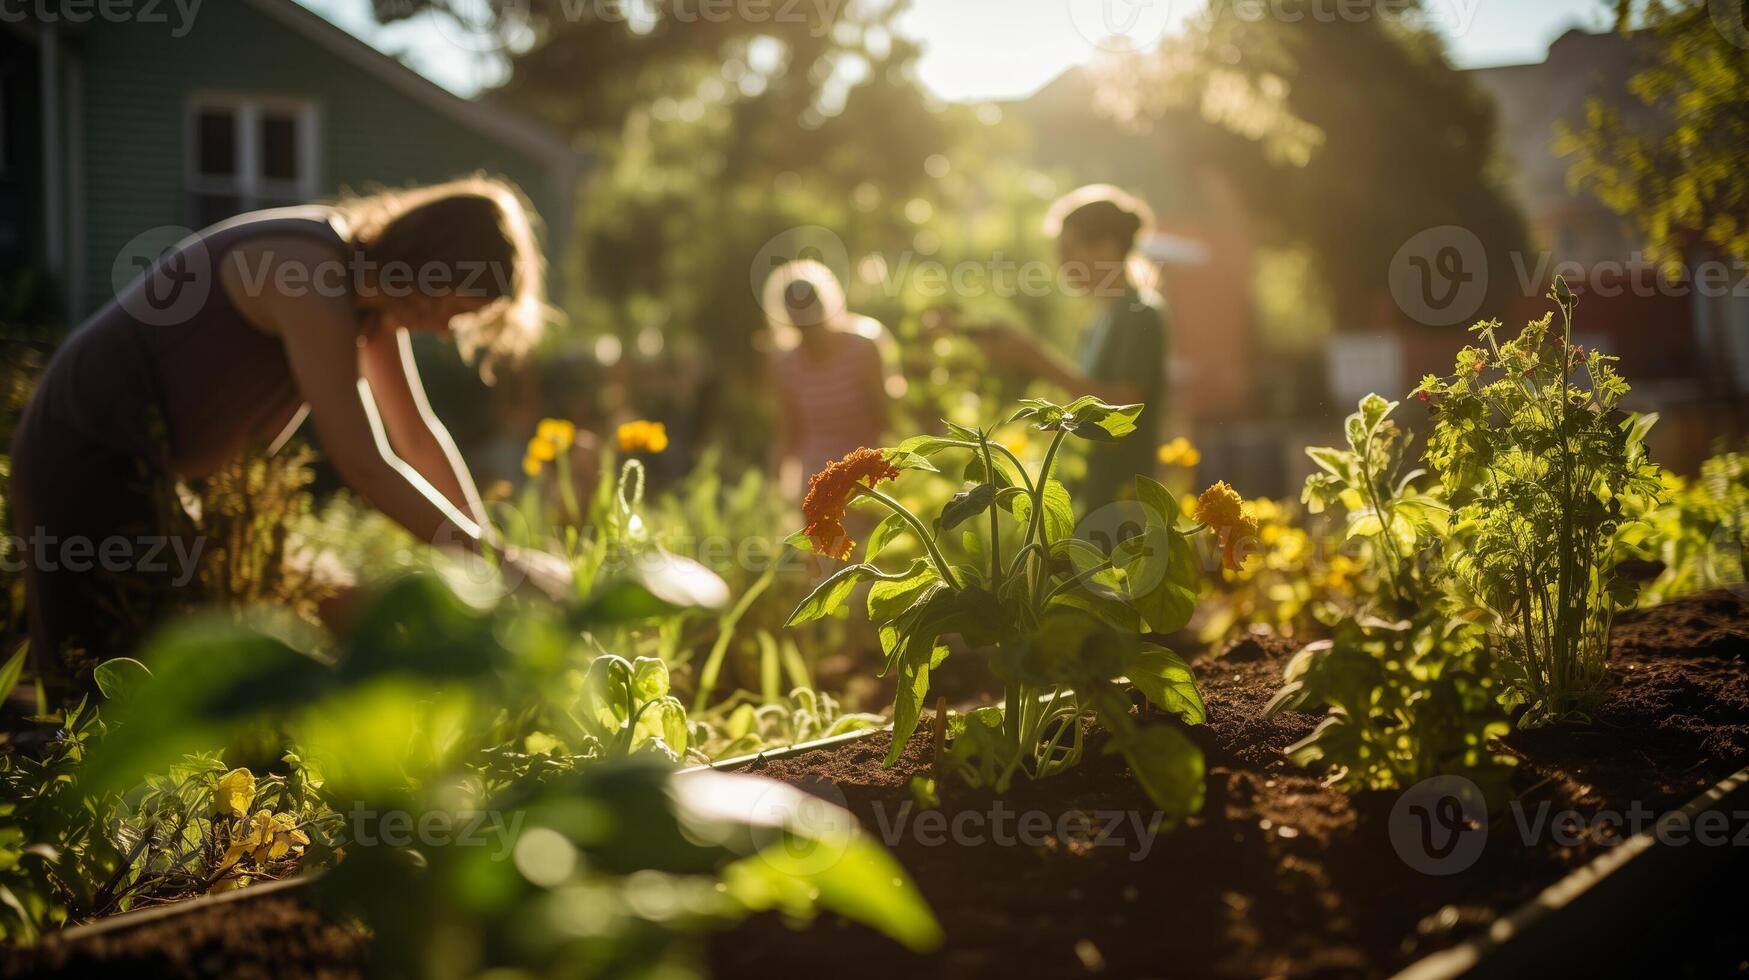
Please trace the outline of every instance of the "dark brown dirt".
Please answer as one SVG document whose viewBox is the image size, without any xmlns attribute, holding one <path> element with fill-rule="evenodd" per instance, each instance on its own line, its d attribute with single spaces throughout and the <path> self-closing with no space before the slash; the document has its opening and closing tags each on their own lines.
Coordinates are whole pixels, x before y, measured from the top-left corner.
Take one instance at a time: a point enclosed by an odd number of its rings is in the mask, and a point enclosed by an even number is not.
<svg viewBox="0 0 1749 980">
<path fill-rule="evenodd" d="M 1020 782 L 1001 799 L 943 780 L 943 815 L 1008 813 L 1006 845 L 989 822 L 981 846 L 940 843 L 916 830 L 899 834 L 892 847 L 943 921 L 947 945 L 930 957 L 912 955 L 862 927 L 828 916 L 799 932 L 766 915 L 712 941 L 711 968 L 720 977 L 761 977 L 826 973 L 834 977 L 1381 976 L 1471 935 L 1602 850 L 1602 843 L 1524 845 L 1512 816 L 1495 816 L 1480 860 L 1462 873 L 1436 877 L 1417 872 L 1398 858 L 1388 839 L 1393 793 L 1337 793 L 1288 763 L 1280 751 L 1316 726 L 1313 715 L 1262 716 L 1293 645 L 1255 636 L 1196 664 L 1211 723 L 1191 730 L 1208 757 L 1207 803 L 1201 815 L 1158 837 L 1142 858 L 1133 823 L 1113 832 L 1127 843 L 1094 847 L 1084 834 L 1056 835 L 1057 820 L 1071 811 L 1152 815 L 1153 809 L 1117 757 L 1104 755 L 1096 733 L 1079 768 L 1045 782 Z M 1658 811 L 1676 806 L 1749 762 L 1749 603 L 1733 593 L 1707 593 L 1617 621 L 1614 690 L 1590 726 L 1512 733 L 1507 746 L 1521 760 L 1512 785 L 1524 806 L 1593 813 L 1638 802 Z M 1 972 L 67 976 L 125 969 L 131 976 L 352 976 L 365 942 L 355 930 L 327 922 L 291 896 L 276 896 L 174 918 L 158 925 L 79 944 L 48 943 L 34 954 L 0 955 Z M 915 738 L 894 769 L 880 767 L 889 739 L 879 735 L 831 750 L 762 763 L 752 770 L 843 802 L 876 834 L 899 819 L 913 775 L 928 774 L 927 741 Z M 1677 962 L 1661 961 L 1651 975 L 1711 976 L 1749 970 L 1738 904 L 1693 919 Z M 1052 829 L 1031 844 L 1014 841 L 1024 812 L 1044 813 Z M 1682 896 L 1658 895 L 1650 905 L 1680 907 Z"/>
<path fill-rule="evenodd" d="M 231 980 L 269 980 L 290 976 L 344 980 L 359 977 L 366 941 L 358 929 L 327 921 L 295 896 L 280 894 L 251 899 L 243 897 L 209 909 L 168 917 L 148 927 L 118 931 L 70 943 L 51 938 L 33 950 L 0 955 L 0 973 L 9 976 L 119 976 L 192 980 L 222 976 Z"/>
<path fill-rule="evenodd" d="M 1262 716 L 1293 647 L 1265 637 L 1253 637 L 1196 664 L 1211 723 L 1195 732 L 1208 757 L 1208 799 L 1202 814 L 1157 840 L 1145 858 L 1133 861 L 1127 849 L 1051 839 L 1040 846 L 941 843 L 912 831 L 889 843 L 940 917 L 948 938 L 940 953 L 917 957 L 862 928 L 832 918 L 796 933 L 770 918 L 756 919 L 713 942 L 713 968 L 722 977 L 767 977 L 826 967 L 837 977 L 1382 976 L 1469 936 L 1603 850 L 1608 833 L 1569 848 L 1544 835 L 1528 846 L 1512 814 L 1495 815 L 1480 860 L 1460 873 L 1434 877 L 1407 866 L 1389 844 L 1389 817 L 1396 793 L 1344 794 L 1324 787 L 1279 754 L 1318 722 L 1312 715 Z M 1549 812 L 1674 808 L 1749 762 L 1748 608 L 1735 596 L 1712 593 L 1619 619 L 1613 693 L 1590 726 L 1512 733 L 1507 746 L 1521 760 L 1512 784 L 1528 820 L 1545 801 Z M 878 765 L 889 743 L 879 736 L 834 750 L 767 762 L 753 770 L 846 803 L 875 834 L 895 824 L 912 776 L 928 774 L 926 741 L 915 738 L 893 770 Z M 1153 812 L 1122 764 L 1091 745 L 1080 768 L 1044 783 L 1018 783 L 1000 802 L 1011 811 L 1040 810 L 1054 820 L 1070 810 Z M 992 813 L 993 796 L 942 783 L 946 819 Z M 1744 940 L 1710 952 L 1703 976 L 1744 954 Z M 1682 896 L 1658 896 L 1658 904 L 1680 903 Z"/>
</svg>

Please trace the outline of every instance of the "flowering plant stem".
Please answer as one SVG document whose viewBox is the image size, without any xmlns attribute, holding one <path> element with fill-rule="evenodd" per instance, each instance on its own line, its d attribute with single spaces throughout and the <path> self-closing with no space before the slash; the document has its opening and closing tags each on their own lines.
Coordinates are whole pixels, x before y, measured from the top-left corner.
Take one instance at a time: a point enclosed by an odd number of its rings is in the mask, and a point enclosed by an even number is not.
<svg viewBox="0 0 1749 980">
<path fill-rule="evenodd" d="M 867 497 L 895 515 L 873 534 L 862 562 L 841 567 L 796 607 L 790 626 L 828 615 L 846 602 L 857 584 L 867 582 L 869 619 L 879 630 L 888 672 L 897 673 L 890 765 L 918 727 L 932 672 L 950 655 L 952 636 L 966 647 L 991 649 L 990 665 L 1003 686 L 1003 706 L 979 707 L 949 722 L 950 745 L 936 764 L 970 783 L 1004 791 L 1016 774 L 1039 779 L 1073 766 L 1082 755 L 1084 722 L 1097 721 L 1150 796 L 1174 819 L 1196 812 L 1202 800 L 1202 758 L 1194 743 L 1172 725 L 1137 721 L 1125 682 L 1169 714 L 1194 725 L 1205 713 L 1190 670 L 1176 654 L 1148 638 L 1182 629 L 1194 610 L 1198 569 L 1186 535 L 1204 529 L 1182 525 L 1179 504 L 1165 488 L 1147 477 L 1136 478 L 1137 502 L 1146 514 L 1144 532 L 1108 545 L 1072 536 L 1075 518 L 1068 491 L 1051 477 L 1067 436 L 1105 442 L 1131 433 L 1142 406 L 1113 406 L 1084 397 L 1064 407 L 1034 399 L 1002 424 L 1026 421 L 1053 435 L 1038 470 L 1032 472 L 1011 450 L 991 440 L 991 430 L 948 424 L 948 436 L 919 436 L 889 450 L 858 449 L 814 476 L 803 509 L 810 525 L 791 542 L 843 560 L 854 550 L 842 523 L 844 503 Z M 875 486 L 910 469 L 939 474 L 929 458 L 950 452 L 969 455 L 961 488 L 931 522 Z M 899 525 L 909 529 L 927 555 L 902 571 L 886 572 L 873 562 Z M 1239 497 L 1223 487 L 1233 518 L 1238 519 Z M 987 536 L 962 528 L 984 525 Z M 1011 519 L 1005 548 L 1004 513 Z"/>
</svg>

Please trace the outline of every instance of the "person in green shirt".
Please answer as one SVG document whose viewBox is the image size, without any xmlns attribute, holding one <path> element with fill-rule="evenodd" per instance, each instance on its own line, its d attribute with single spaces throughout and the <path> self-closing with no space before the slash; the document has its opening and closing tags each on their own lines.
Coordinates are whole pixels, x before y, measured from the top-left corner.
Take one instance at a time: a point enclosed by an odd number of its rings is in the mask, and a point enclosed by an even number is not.
<svg viewBox="0 0 1749 980">
<path fill-rule="evenodd" d="M 1004 323 L 973 333 L 994 366 L 1045 379 L 1075 396 L 1090 394 L 1114 404 L 1144 403 L 1137 432 L 1111 443 L 1091 445 L 1087 472 L 1077 499 L 1089 510 L 1132 495 L 1135 474 L 1153 474 L 1160 418 L 1165 408 L 1168 327 L 1162 299 L 1138 284 L 1131 272 L 1131 258 L 1139 235 L 1153 224 L 1146 204 L 1111 185 L 1090 185 L 1069 193 L 1051 206 L 1046 229 L 1056 237 L 1061 281 L 1069 290 L 1092 298 L 1096 312 L 1080 337 L 1077 359 L 1072 364 L 1042 347 L 1030 334 Z"/>
</svg>

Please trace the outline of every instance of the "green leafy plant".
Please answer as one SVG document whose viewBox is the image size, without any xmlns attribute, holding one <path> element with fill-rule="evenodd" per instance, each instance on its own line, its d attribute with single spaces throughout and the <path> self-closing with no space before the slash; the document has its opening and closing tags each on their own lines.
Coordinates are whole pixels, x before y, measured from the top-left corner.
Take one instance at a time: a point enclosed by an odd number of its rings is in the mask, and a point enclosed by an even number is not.
<svg viewBox="0 0 1749 980">
<path fill-rule="evenodd" d="M 1328 706 L 1329 714 L 1313 733 L 1285 750 L 1299 765 L 1330 772 L 1330 782 L 1349 790 L 1402 788 L 1436 775 L 1462 774 L 1488 789 L 1498 789 L 1513 760 L 1489 744 L 1509 731 L 1481 628 L 1471 623 L 1425 615 L 1415 622 L 1349 618 L 1338 625 L 1332 638 L 1307 645 L 1296 654 L 1285 671 L 1284 686 L 1269 704 L 1268 713 Z"/>
<path fill-rule="evenodd" d="M 885 719 L 875 713 L 843 712 L 836 697 L 809 687 L 798 687 L 782 698 L 770 699 L 740 691 L 714 708 L 711 720 L 694 725 L 707 747 L 704 752 L 712 758 L 734 757 L 875 728 L 884 724 Z"/>
<path fill-rule="evenodd" d="M 569 714 L 586 738 L 594 740 L 608 758 L 624 757 L 635 751 L 650 751 L 676 762 L 685 755 L 689 743 L 686 710 L 679 700 L 669 693 L 669 675 L 666 665 L 657 658 L 639 657 L 633 662 L 616 655 L 607 654 L 597 657 L 588 667 L 576 708 Z"/>
<path fill-rule="evenodd" d="M 1527 325 L 1515 339 L 1501 341 L 1499 321 L 1484 321 L 1473 328 L 1483 343 L 1460 350 L 1451 377 L 1426 377 L 1417 391 L 1430 405 L 1434 423 L 1425 458 L 1438 473 L 1453 512 L 1450 559 L 1461 598 L 1482 609 L 1506 679 L 1505 702 L 1524 709 L 1521 725 L 1583 717 L 1601 694 L 1613 611 L 1634 601 L 1638 580 L 1617 572 L 1617 535 L 1663 498 L 1663 487 L 1642 442 L 1657 416 L 1627 414 L 1617 407 L 1630 388 L 1615 368 L 1616 358 L 1572 344 L 1574 296 L 1558 276 L 1549 295 L 1562 317 L 1557 330 L 1552 313 Z"/>
<path fill-rule="evenodd" d="M 1394 605 L 1407 605 L 1426 599 L 1430 592 L 1423 580 L 1428 571 L 1418 559 L 1449 527 L 1449 509 L 1436 495 L 1419 490 L 1414 484 L 1426 471 L 1403 469 L 1409 441 L 1389 417 L 1400 404 L 1369 393 L 1343 424 L 1349 448 L 1307 447 L 1306 454 L 1320 469 L 1306 479 L 1301 499 L 1312 515 L 1336 506 L 1344 516 L 1344 539 L 1364 541 L 1386 598 Z"/>
<path fill-rule="evenodd" d="M 986 431 L 948 423 L 947 435 L 915 437 L 890 450 L 859 449 L 815 476 L 803 510 L 810 524 L 791 541 L 839 559 L 854 548 L 842 524 L 846 506 L 862 500 L 885 508 L 889 516 L 871 533 L 863 561 L 837 570 L 795 609 L 791 626 L 825 616 L 842 607 L 857 583 L 870 583 L 866 606 L 887 658 L 884 672 L 897 674 L 891 765 L 919 723 L 932 672 L 948 657 L 955 633 L 967 647 L 995 647 L 991 667 L 1005 686 L 1004 708 L 977 708 L 956 725 L 944 766 L 972 783 L 1004 790 L 1017 774 L 1040 779 L 1077 764 L 1083 751 L 1083 723 L 1095 719 L 1109 735 L 1108 751 L 1121 753 L 1150 797 L 1174 819 L 1199 810 L 1203 791 L 1202 754 L 1182 731 L 1169 723 L 1138 721 L 1124 680 L 1149 702 L 1188 724 L 1204 721 L 1204 706 L 1186 663 L 1152 637 L 1184 628 L 1194 609 L 1198 570 L 1189 536 L 1206 528 L 1184 523 L 1178 503 L 1162 485 L 1137 477 L 1138 522 L 1106 547 L 1074 536 L 1075 520 L 1068 490 L 1052 476 L 1059 450 L 1068 436 L 1104 442 L 1131 434 L 1140 405 L 1113 406 L 1085 396 L 1065 406 L 1032 399 L 1002 424 L 1025 421 L 1051 439 L 1036 472 Z M 908 469 L 940 474 L 932 461 L 950 454 L 966 459 L 962 489 L 927 523 L 876 486 Z M 884 571 L 874 561 L 889 540 L 913 534 L 926 554 L 902 569 Z M 1215 495 L 1230 554 L 1242 519 L 1238 497 L 1221 484 Z"/>
<path fill-rule="evenodd" d="M 1749 456 L 1739 452 L 1726 452 L 1702 462 L 1698 479 L 1689 480 L 1667 471 L 1660 473 L 1668 495 L 1666 501 L 1645 514 L 1643 525 L 1624 528 L 1618 539 L 1626 559 L 1657 563 L 1658 576 L 1639 593 L 1638 604 L 1650 606 L 1681 595 L 1722 587 L 1741 586 L 1746 580 L 1744 550 L 1749 541 Z"/>
<path fill-rule="evenodd" d="M 1268 713 L 1328 708 L 1328 717 L 1309 735 L 1286 750 L 1302 766 L 1327 772 L 1331 783 L 1350 790 L 1402 788 L 1434 775 L 1461 774 L 1496 791 L 1512 760 L 1489 745 L 1508 730 L 1482 628 L 1462 619 L 1447 619 L 1443 596 L 1450 579 L 1440 558 L 1451 512 L 1435 490 L 1417 488 L 1423 470 L 1403 471 L 1408 443 L 1389 417 L 1399 404 L 1371 393 L 1345 421 L 1348 448 L 1309 447 L 1307 453 L 1320 469 L 1307 478 L 1302 498 L 1313 512 L 1329 511 L 1343 524 L 1345 541 L 1361 543 L 1370 593 L 1362 590 L 1334 626 L 1331 637 L 1308 644 L 1288 663 L 1282 688 L 1268 705 Z"/>
<path fill-rule="evenodd" d="M 565 609 L 508 598 L 472 603 L 434 576 L 410 576 L 383 586 L 344 635 L 325 645 L 294 623 L 255 615 L 187 623 L 164 632 L 141 655 L 149 670 L 116 706 L 111 736 L 98 740 L 69 784 L 62 807 L 79 809 L 194 746 L 231 745 L 262 732 L 285 733 L 299 772 L 320 771 L 320 797 L 347 814 L 418 814 L 417 826 L 464 827 L 471 814 L 491 814 L 509 831 L 499 850 L 421 836 L 405 846 L 353 833 L 351 819 L 311 834 L 296 809 L 262 796 L 271 779 L 249 785 L 208 757 L 201 768 L 216 817 L 215 862 L 220 872 L 281 872 L 307 837 L 347 851 L 318 887 L 323 900 L 370 928 L 375 968 L 392 975 L 473 975 L 499 967 L 536 975 L 643 976 L 656 967 L 686 975 L 698 972 L 699 934 L 768 908 L 799 921 L 825 908 L 872 925 L 920 952 L 940 942 L 939 927 L 898 865 L 844 813 L 776 783 L 714 773 L 680 775 L 650 747 L 685 745 L 685 721 L 659 662 L 596 655 L 588 637 L 676 604 L 635 582 L 601 585 L 587 602 Z M 558 728 L 556 710 L 581 708 L 579 745 L 560 747 L 538 737 Z M 465 934 L 477 942 L 432 943 L 431 936 Z"/>
</svg>

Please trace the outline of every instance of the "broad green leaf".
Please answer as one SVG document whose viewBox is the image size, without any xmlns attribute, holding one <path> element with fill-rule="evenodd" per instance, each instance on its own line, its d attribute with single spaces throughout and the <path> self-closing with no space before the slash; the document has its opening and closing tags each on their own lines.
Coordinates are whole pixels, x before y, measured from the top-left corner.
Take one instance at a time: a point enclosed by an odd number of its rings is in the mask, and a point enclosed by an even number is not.
<svg viewBox="0 0 1749 980">
<path fill-rule="evenodd" d="M 1204 803 L 1205 763 L 1201 750 L 1183 733 L 1168 725 L 1128 725 L 1129 730 L 1115 736 L 1105 750 L 1109 754 L 1116 752 L 1123 755 L 1137 781 L 1153 802 L 1164 811 L 1168 820 L 1175 823 L 1200 811 Z"/>
<path fill-rule="evenodd" d="M 4 700 L 18 684 L 21 675 L 28 655 L 28 646 L 22 646 L 0 669 L 0 700 Z"/>
<path fill-rule="evenodd" d="M 1174 495 L 1158 482 L 1145 476 L 1138 475 L 1135 479 L 1135 484 L 1138 502 L 1143 506 L 1151 523 L 1161 528 L 1170 529 L 1176 527 L 1182 515 L 1182 511 Z"/>
<path fill-rule="evenodd" d="M 949 652 L 947 646 L 931 644 L 924 646 L 921 655 L 908 650 L 901 662 L 893 713 L 893 731 L 891 747 L 882 765 L 890 766 L 897 762 L 919 722 L 921 711 L 929 689 L 929 673 L 945 660 Z"/>
<path fill-rule="evenodd" d="M 1206 723 L 1206 710 L 1190 668 L 1175 652 L 1163 647 L 1146 644 L 1131 660 L 1125 671 L 1132 684 L 1154 704 L 1177 715 L 1188 724 Z"/>
<path fill-rule="evenodd" d="M 969 490 L 955 495 L 944 507 L 938 520 L 939 527 L 943 530 L 949 530 L 969 519 L 982 513 L 989 508 L 996 496 L 996 487 L 988 483 L 983 483 Z"/>
<path fill-rule="evenodd" d="M 667 696 L 670 689 L 669 671 L 665 663 L 658 658 L 648 657 L 638 657 L 633 664 L 633 690 L 639 702 L 655 700 Z"/>
<path fill-rule="evenodd" d="M 862 830 L 851 813 L 785 784 L 755 776 L 725 774 L 706 771 L 673 780 L 671 792 L 683 823 L 699 837 L 701 827 L 722 837 L 729 828 L 743 828 L 754 853 L 723 868 L 722 883 L 732 897 L 752 909 L 775 909 L 805 919 L 815 904 L 876 929 L 918 953 L 937 948 L 943 937 L 938 923 L 901 866 Z"/>
<path fill-rule="evenodd" d="M 818 586 L 798 605 L 785 625 L 794 626 L 830 615 L 842 605 L 859 582 L 875 576 L 879 571 L 875 566 L 864 563 L 846 566 L 831 575 Z"/>
<path fill-rule="evenodd" d="M 910 528 L 901 515 L 895 513 L 887 516 L 872 530 L 866 543 L 864 555 L 865 561 L 872 562 L 887 545 L 900 534 Z"/>
<path fill-rule="evenodd" d="M 1072 500 L 1066 487 L 1059 480 L 1051 479 L 1046 482 L 1043 492 L 1044 500 L 1044 529 L 1047 539 L 1053 542 L 1073 536 L 1075 528 Z M 1009 503 L 1015 518 L 1023 525 L 1029 525 L 1031 518 L 1031 498 L 1024 494 L 1013 496 Z"/>
<path fill-rule="evenodd" d="M 112 701 L 122 700 L 143 685 L 152 674 L 144 664 L 134 658 L 120 657 L 101 662 L 93 671 L 93 678 L 104 697 Z M 0 681 L 5 681 L 4 677 L 0 675 Z"/>
<path fill-rule="evenodd" d="M 1332 447 L 1306 447 L 1305 454 L 1324 471 L 1341 480 L 1348 480 L 1349 455 Z"/>
<path fill-rule="evenodd" d="M 932 456 L 948 449 L 965 448 L 964 442 L 960 440 L 926 435 L 903 440 L 897 448 L 883 452 L 913 454 L 920 456 Z"/>
<path fill-rule="evenodd" d="M 868 613 L 871 621 L 878 624 L 894 620 L 911 607 L 930 585 L 942 585 L 932 564 L 927 559 L 916 559 L 902 578 L 877 580 L 870 587 L 867 602 Z"/>
<path fill-rule="evenodd" d="M 917 470 L 925 472 L 941 472 L 929 460 L 924 454 L 911 452 L 900 449 L 882 450 L 889 463 L 896 468 L 902 471 Z"/>
</svg>

